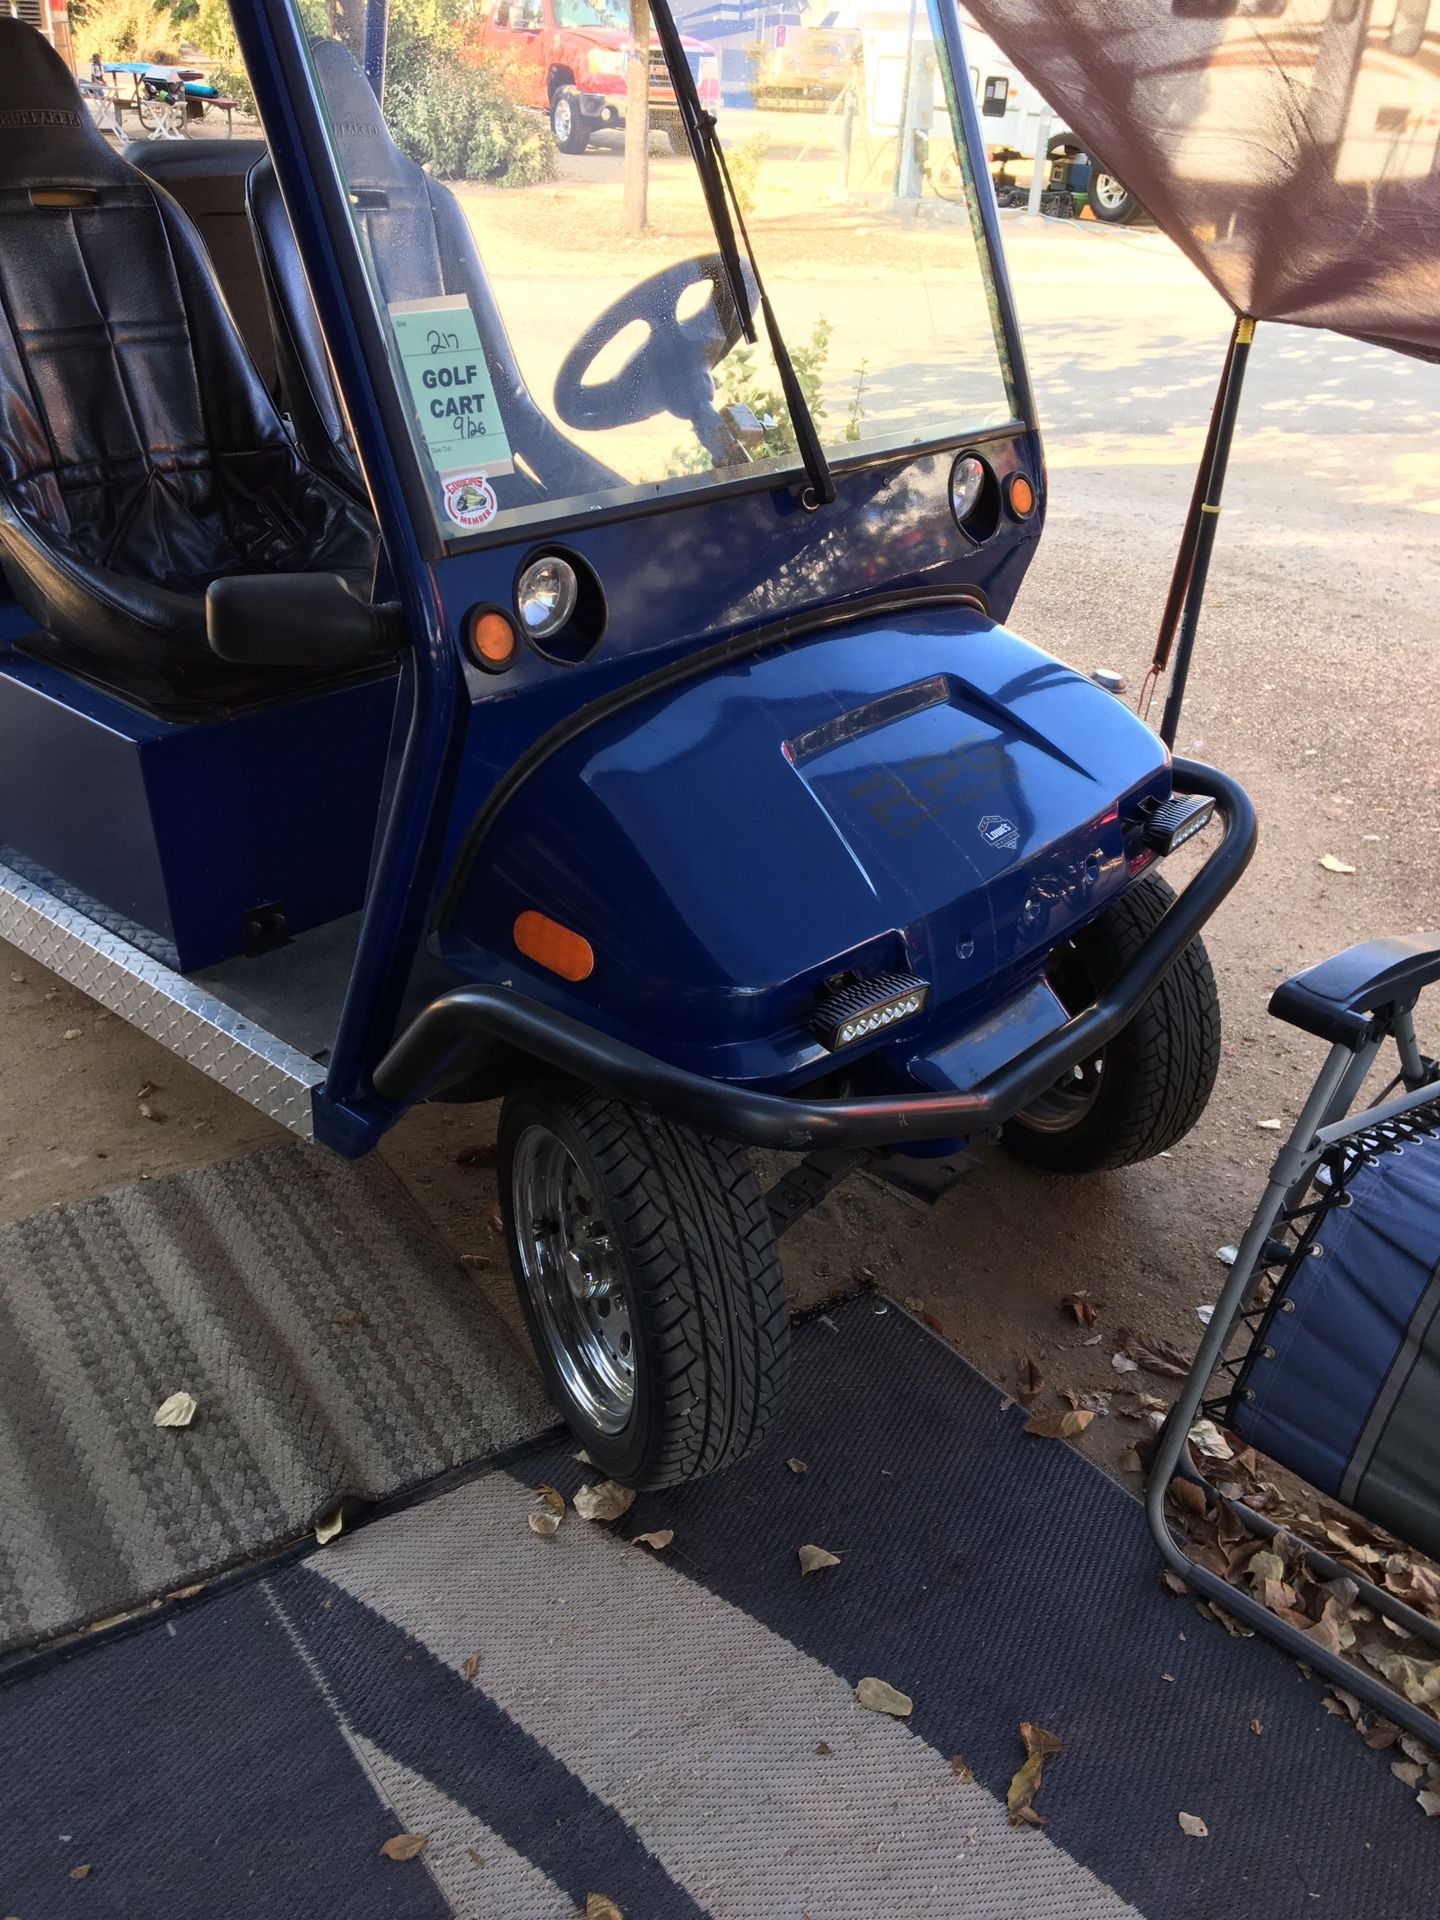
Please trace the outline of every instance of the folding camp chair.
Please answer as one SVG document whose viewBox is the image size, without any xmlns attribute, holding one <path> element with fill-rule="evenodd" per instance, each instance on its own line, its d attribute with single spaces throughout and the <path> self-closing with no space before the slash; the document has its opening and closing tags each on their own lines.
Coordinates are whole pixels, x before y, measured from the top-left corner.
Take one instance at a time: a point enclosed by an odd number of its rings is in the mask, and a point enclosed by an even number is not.
<svg viewBox="0 0 1440 1920">
<path fill-rule="evenodd" d="M 1332 1045 L 1272 1173 L 1153 1457 L 1147 1488 L 1148 1521 L 1166 1560 L 1194 1590 L 1421 1739 L 1437 1745 L 1440 1725 L 1426 1710 L 1197 1561 L 1166 1509 L 1175 1476 L 1197 1484 L 1251 1534 L 1301 1558 L 1315 1582 L 1354 1581 L 1359 1603 L 1440 1650 L 1440 1626 L 1370 1579 L 1359 1576 L 1205 1478 L 1186 1439 L 1202 1414 L 1366 1520 L 1426 1553 L 1440 1554 L 1440 1065 L 1418 1049 L 1413 1011 L 1422 989 L 1440 979 L 1440 932 L 1359 944 L 1287 980 L 1271 997 L 1270 1012 Z M 1351 1111 L 1386 1042 L 1395 1046 L 1399 1071 L 1377 1098 Z"/>
</svg>

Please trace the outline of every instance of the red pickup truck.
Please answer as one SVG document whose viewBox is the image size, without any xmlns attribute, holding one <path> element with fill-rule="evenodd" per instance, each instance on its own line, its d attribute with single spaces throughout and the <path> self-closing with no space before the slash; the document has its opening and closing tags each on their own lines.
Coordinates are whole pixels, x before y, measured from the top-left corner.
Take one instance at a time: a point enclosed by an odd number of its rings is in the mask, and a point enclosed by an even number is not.
<svg viewBox="0 0 1440 1920">
<path fill-rule="evenodd" d="M 583 152 L 592 134 L 602 128 L 623 128 L 630 32 L 626 0 L 489 0 L 467 47 L 468 57 L 504 56 L 513 62 L 521 79 L 520 104 L 548 114 L 557 145 L 568 154 Z M 675 97 L 657 39 L 651 39 L 649 100 L 652 122 L 678 138 L 679 128 Z M 682 35 L 682 44 L 703 104 L 712 111 L 719 105 L 719 55 L 711 45 Z"/>
</svg>

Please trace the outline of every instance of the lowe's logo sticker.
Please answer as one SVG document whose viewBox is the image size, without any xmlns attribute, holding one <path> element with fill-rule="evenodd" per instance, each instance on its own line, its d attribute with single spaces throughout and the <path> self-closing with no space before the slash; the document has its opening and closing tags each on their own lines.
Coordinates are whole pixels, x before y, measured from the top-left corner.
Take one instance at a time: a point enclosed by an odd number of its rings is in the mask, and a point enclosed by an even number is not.
<svg viewBox="0 0 1440 1920">
<path fill-rule="evenodd" d="M 979 821 L 979 831 L 982 838 L 991 846 L 1013 850 L 1019 847 L 1019 831 L 1014 822 L 1003 816 L 988 814 Z"/>
</svg>

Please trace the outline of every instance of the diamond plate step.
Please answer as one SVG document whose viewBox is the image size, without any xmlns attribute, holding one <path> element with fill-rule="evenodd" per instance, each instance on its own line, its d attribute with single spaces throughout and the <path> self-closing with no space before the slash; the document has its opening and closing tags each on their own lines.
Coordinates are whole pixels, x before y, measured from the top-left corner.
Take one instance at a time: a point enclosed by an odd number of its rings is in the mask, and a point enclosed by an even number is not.
<svg viewBox="0 0 1440 1920">
<path fill-rule="evenodd" d="M 314 1139 L 313 1095 L 326 1076 L 320 1064 L 282 1039 L 247 1020 L 221 1000 L 7 866 L 0 864 L 0 937 L 304 1140 Z"/>
</svg>

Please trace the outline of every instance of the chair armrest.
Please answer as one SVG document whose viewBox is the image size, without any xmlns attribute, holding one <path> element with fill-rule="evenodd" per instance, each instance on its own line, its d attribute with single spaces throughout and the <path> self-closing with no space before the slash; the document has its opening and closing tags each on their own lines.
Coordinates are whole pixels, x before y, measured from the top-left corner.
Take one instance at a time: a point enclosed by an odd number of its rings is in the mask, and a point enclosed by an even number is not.
<svg viewBox="0 0 1440 1920">
<path fill-rule="evenodd" d="M 1332 1043 L 1358 1044 L 1370 1029 L 1370 1015 L 1383 1007 L 1412 1005 L 1424 988 L 1440 979 L 1440 931 L 1408 936 L 1392 936 L 1358 944 L 1292 976 L 1273 991 L 1269 1004 L 1270 1014 Z"/>
</svg>

